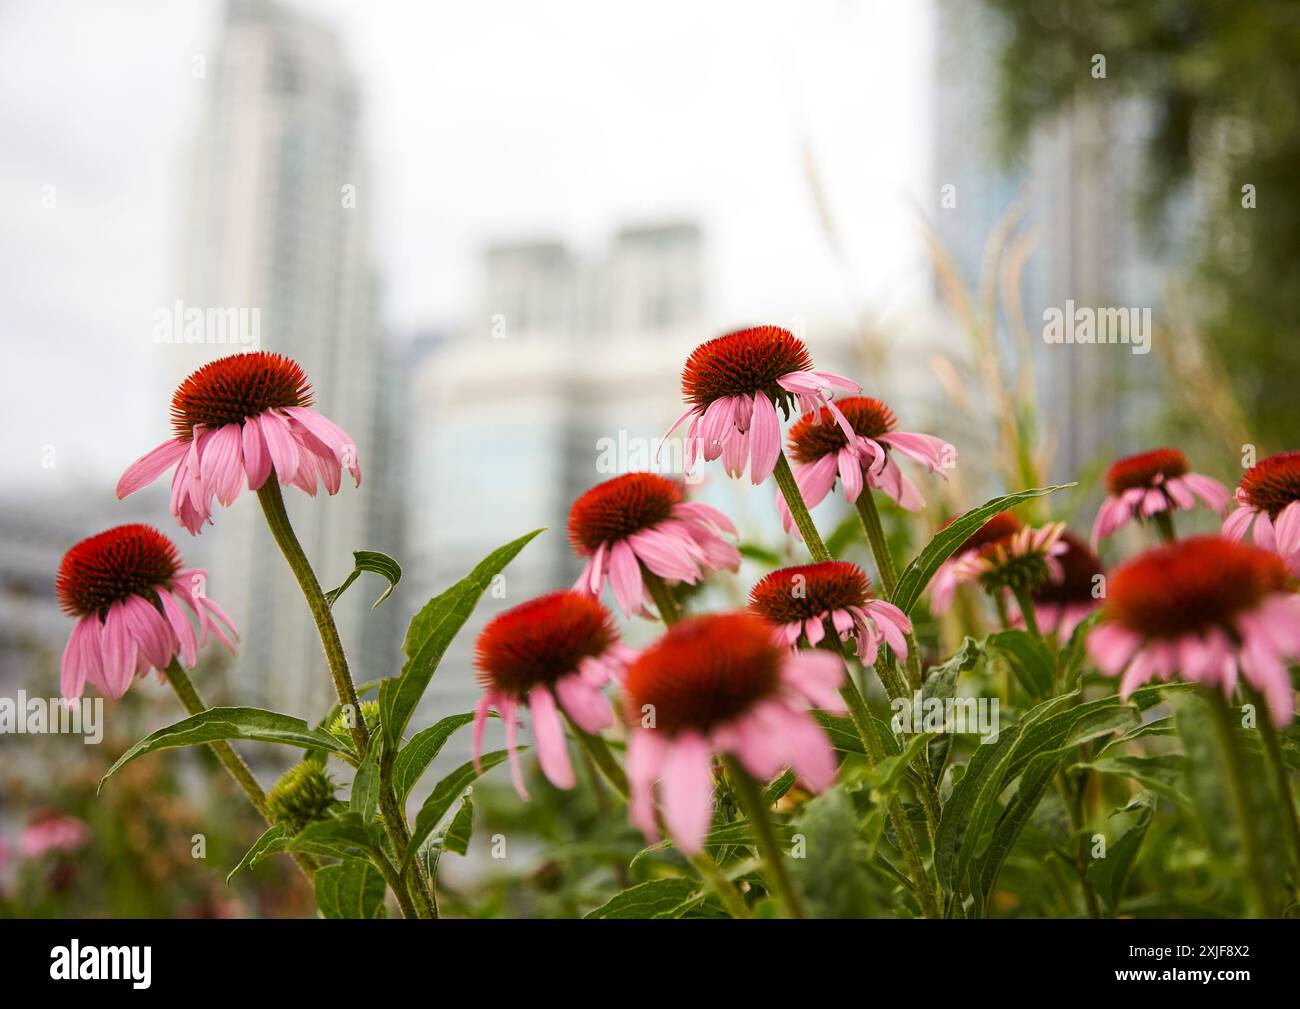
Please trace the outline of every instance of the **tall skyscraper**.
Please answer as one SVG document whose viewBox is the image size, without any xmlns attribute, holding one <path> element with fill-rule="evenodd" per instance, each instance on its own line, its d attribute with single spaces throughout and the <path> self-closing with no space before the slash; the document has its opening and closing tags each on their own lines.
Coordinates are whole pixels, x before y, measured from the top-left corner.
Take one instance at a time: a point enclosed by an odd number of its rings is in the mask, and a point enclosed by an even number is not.
<svg viewBox="0 0 1300 1009">
<path fill-rule="evenodd" d="M 228 0 L 218 46 L 201 69 L 207 92 L 193 142 L 181 276 L 177 296 L 188 309 L 246 308 L 257 321 L 256 345 L 297 359 L 309 375 L 319 408 L 354 437 L 364 475 L 371 461 L 376 408 L 374 289 L 367 231 L 367 201 L 359 89 L 332 30 L 286 6 L 267 0 Z M 263 521 L 256 497 L 246 493 L 229 509 L 216 509 L 216 526 L 198 539 L 210 565 L 213 590 L 234 617 L 243 637 L 236 690 L 245 702 L 309 715 L 321 713 L 332 697 L 327 669 L 306 606 Z M 339 583 L 352 567 L 352 549 L 378 546 L 367 541 L 371 478 L 358 493 L 345 473 L 342 491 L 310 501 L 295 489 L 284 492 L 294 526 L 326 589 Z M 169 345 L 178 377 L 207 360 L 237 350 L 209 331 L 206 342 Z M 345 645 L 358 657 L 364 592 L 354 588 L 334 606 Z M 357 680 L 388 672 L 358 666 Z"/>
</svg>

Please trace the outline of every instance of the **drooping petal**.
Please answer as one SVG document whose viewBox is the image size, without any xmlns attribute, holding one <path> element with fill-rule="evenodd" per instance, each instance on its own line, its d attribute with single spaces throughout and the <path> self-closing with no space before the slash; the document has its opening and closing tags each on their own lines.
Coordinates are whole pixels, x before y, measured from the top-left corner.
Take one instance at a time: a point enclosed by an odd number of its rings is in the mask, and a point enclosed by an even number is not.
<svg viewBox="0 0 1300 1009">
<path fill-rule="evenodd" d="M 124 471 L 116 487 L 116 497 L 122 499 L 153 482 L 169 468 L 179 462 L 189 449 L 188 443 L 172 438 L 135 461 Z"/>
<path fill-rule="evenodd" d="M 772 474 L 781 451 L 781 435 L 780 424 L 774 405 L 764 392 L 755 394 L 750 431 L 750 470 L 752 483 L 756 486 L 761 484 Z"/>
<path fill-rule="evenodd" d="M 563 726 L 554 698 L 549 688 L 539 684 L 531 689 L 528 696 L 539 760 L 544 774 L 552 784 L 561 789 L 571 789 L 576 784 Z"/>
<path fill-rule="evenodd" d="M 686 731 L 677 735 L 669 745 L 663 768 L 662 790 L 665 823 L 680 849 L 687 854 L 696 854 L 702 850 L 712 815 L 713 785 L 710 748 L 704 738 L 694 731 Z"/>
</svg>

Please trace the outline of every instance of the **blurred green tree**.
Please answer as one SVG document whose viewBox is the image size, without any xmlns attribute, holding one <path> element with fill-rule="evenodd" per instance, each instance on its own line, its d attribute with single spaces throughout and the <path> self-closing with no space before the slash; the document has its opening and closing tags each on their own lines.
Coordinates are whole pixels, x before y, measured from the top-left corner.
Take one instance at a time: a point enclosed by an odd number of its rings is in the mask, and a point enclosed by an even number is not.
<svg viewBox="0 0 1300 1009">
<path fill-rule="evenodd" d="M 1035 125 L 1078 100 L 1137 96 L 1148 103 L 1154 118 L 1136 213 L 1153 243 L 1172 230 L 1188 233 L 1180 215 L 1195 214 L 1186 263 L 1198 326 L 1251 421 L 1261 452 L 1300 447 L 1300 415 L 1295 408 L 1295 386 L 1300 374 L 1300 184 L 1300 1 L 1282 0 L 984 0 L 1005 22 L 1000 48 L 999 97 L 1006 152 L 1013 157 L 1023 153 Z M 1094 54 L 1105 56 L 1106 78 L 1093 77 Z"/>
</svg>

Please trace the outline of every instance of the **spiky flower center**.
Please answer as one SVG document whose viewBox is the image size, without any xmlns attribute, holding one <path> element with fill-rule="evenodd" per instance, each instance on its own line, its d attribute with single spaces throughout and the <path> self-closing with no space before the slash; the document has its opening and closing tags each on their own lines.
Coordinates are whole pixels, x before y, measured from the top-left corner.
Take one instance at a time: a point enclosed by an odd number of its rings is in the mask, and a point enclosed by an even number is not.
<svg viewBox="0 0 1300 1009">
<path fill-rule="evenodd" d="M 312 399 L 311 387 L 303 370 L 295 361 L 278 354 L 262 351 L 230 355 L 210 362 L 188 376 L 177 389 L 172 399 L 171 418 L 176 438 L 190 441 L 195 425 L 213 429 L 232 423 L 242 423 L 244 419 L 274 408 L 310 406 Z"/>
<path fill-rule="evenodd" d="M 705 732 L 716 725 L 742 715 L 756 703 L 774 694 L 779 686 L 783 653 L 774 642 L 772 624 L 753 613 L 708 614 L 675 623 L 659 641 L 643 652 L 628 669 L 625 680 L 626 715 L 632 724 L 643 724 L 652 717 L 655 730 L 673 734 L 690 729 Z"/>
<path fill-rule="evenodd" d="M 1034 601 L 1045 604 L 1067 604 L 1093 601 L 1098 598 L 1094 593 L 1096 576 L 1102 573 L 1102 564 L 1085 543 L 1072 533 L 1064 532 L 1060 538 L 1068 549 L 1057 557 L 1064 575 L 1060 582 L 1049 580 L 1038 587 L 1034 594 Z"/>
<path fill-rule="evenodd" d="M 805 414 L 791 427 L 789 438 L 792 456 L 800 463 L 811 463 L 846 446 L 847 438 L 828 408 L 824 407 L 817 412 Z M 880 400 L 871 397 L 855 396 L 835 401 L 856 434 L 873 440 L 891 432 L 897 427 L 897 419 L 891 408 Z"/>
<path fill-rule="evenodd" d="M 1235 617 L 1256 608 L 1267 596 L 1285 588 L 1288 573 L 1282 560 L 1272 553 L 1217 537 L 1195 537 L 1151 550 L 1115 570 L 1108 580 L 1106 611 L 1110 617 L 1129 629 L 1150 638 L 1173 638 L 1218 627 L 1231 631 Z"/>
<path fill-rule="evenodd" d="M 277 823 L 283 823 L 294 833 L 301 831 L 308 823 L 325 818 L 334 802 L 335 785 L 323 767 L 310 758 L 290 768 L 274 785 L 267 797 L 267 813 Z"/>
<path fill-rule="evenodd" d="M 773 326 L 760 326 L 723 335 L 698 346 L 687 360 L 682 377 L 682 391 L 686 401 L 701 409 L 719 398 L 764 393 L 775 402 L 785 404 L 790 395 L 777 384 L 777 378 L 792 372 L 812 370 L 812 358 L 804 343 L 787 330 Z"/>
<path fill-rule="evenodd" d="M 603 605 L 593 598 L 565 590 L 535 598 L 500 614 L 485 627 L 477 640 L 475 664 L 480 682 L 486 687 L 498 689 L 521 700 L 534 685 L 550 685 L 560 678 L 577 670 L 583 659 L 601 657 L 618 639 L 613 617 Z"/>
<path fill-rule="evenodd" d="M 790 567 L 771 572 L 754 586 L 750 595 L 750 607 L 752 611 L 775 623 L 790 623 L 817 618 L 833 611 L 863 606 L 870 597 L 870 582 L 865 573 L 854 564 L 842 561 L 829 561 L 814 564 Z"/>
<path fill-rule="evenodd" d="M 1109 492 L 1113 496 L 1117 496 L 1130 489 L 1155 487 L 1159 481 L 1184 476 L 1189 470 L 1187 461 L 1182 452 L 1176 449 L 1160 448 L 1119 459 L 1107 471 L 1106 480 Z"/>
<path fill-rule="evenodd" d="M 158 590 L 168 585 L 180 571 L 181 563 L 178 551 L 172 541 L 152 527 L 141 524 L 130 524 L 113 528 L 79 542 L 65 554 L 56 577 L 56 589 L 62 609 L 71 616 L 81 617 L 94 613 L 102 614 L 114 603 L 138 595 L 152 602 Z"/>
<path fill-rule="evenodd" d="M 1289 451 L 1265 458 L 1248 470 L 1241 480 L 1240 487 L 1252 507 L 1267 512 L 1273 519 L 1289 504 L 1300 499 L 1300 451 Z"/>
<path fill-rule="evenodd" d="M 571 507 L 568 528 L 569 541 L 580 554 L 591 554 L 603 543 L 616 541 L 668 519 L 674 507 L 682 501 L 681 491 L 673 481 L 660 475 L 648 473 L 631 473 L 616 477 L 593 487 L 581 495 Z"/>
</svg>

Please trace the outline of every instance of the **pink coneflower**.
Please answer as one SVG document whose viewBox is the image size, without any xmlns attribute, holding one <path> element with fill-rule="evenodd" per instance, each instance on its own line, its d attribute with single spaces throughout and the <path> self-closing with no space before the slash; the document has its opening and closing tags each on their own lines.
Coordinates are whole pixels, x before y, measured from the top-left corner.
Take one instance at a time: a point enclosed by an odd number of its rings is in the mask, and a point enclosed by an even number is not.
<svg viewBox="0 0 1300 1009">
<path fill-rule="evenodd" d="M 931 597 L 931 610 L 937 615 L 944 614 L 951 605 L 958 583 L 956 574 L 962 561 L 989 545 L 1004 539 L 1023 528 L 1023 522 L 1011 512 L 1005 511 L 993 516 L 964 542 L 937 570 L 929 586 Z M 959 516 L 954 516 L 942 524 L 940 531 L 958 520 Z"/>
<path fill-rule="evenodd" d="M 85 845 L 90 839 L 90 831 L 83 821 L 75 817 L 50 814 L 35 819 L 26 826 L 19 836 L 18 849 L 21 856 L 28 859 L 37 858 L 49 853 L 69 853 Z"/>
<path fill-rule="evenodd" d="M 737 535 L 735 526 L 723 513 L 706 504 L 684 501 L 678 485 L 666 478 L 652 473 L 633 473 L 615 477 L 588 490 L 574 502 L 569 516 L 568 535 L 576 553 L 589 558 L 574 589 L 597 597 L 607 579 L 611 583 L 618 606 L 627 615 L 642 611 L 649 595 L 642 576 L 641 566 L 672 583 L 696 584 L 708 571 L 740 569 L 740 551 L 721 534 Z"/>
<path fill-rule="evenodd" d="M 1120 696 L 1127 699 L 1137 687 L 1155 678 L 1166 681 L 1176 674 L 1185 680 L 1221 688 L 1227 697 L 1236 689 L 1239 674 L 1264 695 L 1273 721 L 1280 726 L 1289 724 L 1294 712 L 1294 697 L 1287 666 L 1300 658 L 1300 597 L 1287 589 L 1287 571 L 1281 559 L 1270 552 L 1217 537 L 1195 537 L 1148 551 L 1114 571 L 1109 578 L 1103 623 L 1089 635 L 1088 650 L 1100 670 L 1111 677 L 1121 675 Z"/>
<path fill-rule="evenodd" d="M 1228 489 L 1216 479 L 1190 472 L 1186 457 L 1177 449 L 1161 448 L 1119 459 L 1112 464 L 1106 475 L 1108 494 L 1097 515 L 1092 532 L 1091 543 L 1094 551 L 1100 541 L 1133 519 L 1149 519 L 1161 513 L 1167 514 L 1195 507 L 1198 498 L 1208 507 L 1222 515 L 1229 498 Z"/>
<path fill-rule="evenodd" d="M 855 503 L 864 487 L 879 489 L 904 508 L 918 512 L 926 502 L 914 484 L 903 474 L 890 450 L 924 465 L 947 479 L 941 469 L 954 463 L 957 454 L 954 446 L 932 435 L 896 431 L 897 419 L 892 410 L 880 400 L 859 395 L 837 401 L 836 406 L 854 431 L 851 438 L 834 422 L 829 408 L 803 415 L 790 429 L 789 442 L 793 473 L 808 507 L 815 507 L 830 493 L 838 479 L 846 501 Z M 783 497 L 778 494 L 777 505 L 787 532 L 791 530 L 793 521 Z"/>
<path fill-rule="evenodd" d="M 1259 462 L 1245 473 L 1235 493 L 1238 508 L 1225 518 L 1221 534 L 1234 541 L 1241 541 L 1254 520 L 1253 538 L 1257 546 L 1277 553 L 1287 564 L 1292 574 L 1300 576 L 1300 452 L 1290 451 L 1271 456 Z"/>
<path fill-rule="evenodd" d="M 787 330 L 773 326 L 763 326 L 730 333 L 702 344 L 691 353 L 682 375 L 682 391 L 690 407 L 670 428 L 665 438 L 690 416 L 685 465 L 689 472 L 700 450 L 709 462 L 721 456 L 729 476 L 740 477 L 748 463 L 753 484 L 759 485 L 771 475 L 781 450 L 781 433 L 777 407 L 789 418 L 792 404 L 797 402 L 802 412 L 814 412 L 827 405 L 836 422 L 850 435 L 847 422 L 830 403 L 833 388 L 856 392 L 860 386 L 845 377 L 813 369 L 811 357 L 804 343 Z"/>
<path fill-rule="evenodd" d="M 238 636 L 228 615 L 205 594 L 206 570 L 183 568 L 176 546 L 165 536 L 148 525 L 132 524 L 113 528 L 75 544 L 63 558 L 55 583 L 62 610 L 77 620 L 62 658 L 61 689 L 64 699 L 80 699 L 87 679 L 108 697 L 122 697 L 135 677 L 144 675 L 152 668 L 161 672 L 178 656 L 185 668 L 196 664 L 198 647 L 205 643 L 209 629 L 233 654 Z M 188 607 L 198 620 L 200 635 L 198 639 L 180 603 Z"/>
<path fill-rule="evenodd" d="M 631 821 L 652 840 L 658 835 L 654 807 L 654 783 L 659 780 L 665 823 L 680 848 L 689 853 L 699 852 L 710 824 L 714 788 L 712 760 L 715 753 L 731 753 L 754 776 L 764 781 L 789 766 L 812 791 L 827 788 L 836 774 L 835 755 L 825 734 L 806 709 L 811 705 L 831 710 L 843 710 L 837 689 L 844 676 L 842 659 L 825 650 L 790 651 L 776 643 L 773 624 L 751 613 L 708 614 L 680 621 L 631 663 L 624 679 L 626 716 L 632 729 L 627 758 Z"/>
<path fill-rule="evenodd" d="M 1066 552 L 1067 546 L 1061 539 L 1066 525 L 1062 522 L 1051 522 L 1041 527 L 1023 526 L 1013 532 L 966 553 L 953 563 L 951 574 L 956 583 L 977 582 L 990 594 L 1025 591 L 1031 593 L 1051 581 L 1062 581 L 1065 575 L 1059 557 Z"/>
<path fill-rule="evenodd" d="M 1055 556 L 1061 571 L 1060 579 L 1049 579 L 1032 592 L 1036 623 L 1042 632 L 1055 634 L 1059 639 L 1069 638 L 1079 623 L 1101 604 L 1097 593 L 1097 577 L 1104 571 L 1098 558 L 1081 539 L 1068 531 L 1061 533 L 1060 541 L 1066 549 Z M 1017 613 L 1017 626 L 1023 626 L 1023 617 Z"/>
<path fill-rule="evenodd" d="M 601 689 L 621 670 L 630 654 L 620 643 L 611 613 L 595 599 L 575 592 L 555 592 L 531 600 L 499 614 L 484 629 L 477 640 L 475 666 L 485 692 L 475 710 L 473 757 L 477 767 L 480 759 L 483 734 L 489 709 L 494 707 L 504 720 L 513 781 L 520 796 L 528 799 L 519 764 L 515 740 L 519 707 L 529 707 L 541 768 L 553 785 L 565 789 L 574 787 L 574 774 L 568 755 L 561 710 L 582 730 L 593 734 L 613 723 L 612 709 Z"/>
<path fill-rule="evenodd" d="M 227 507 L 237 497 L 245 480 L 250 490 L 260 489 L 274 469 L 280 483 L 292 485 L 314 496 L 320 480 L 332 496 L 340 488 L 342 467 L 346 466 L 359 487 L 360 473 L 355 444 L 343 430 L 313 409 L 310 384 L 298 363 L 275 353 L 255 352 L 227 356 L 206 364 L 183 381 L 173 396 L 171 411 L 175 436 L 129 466 L 118 483 L 117 496 L 122 499 L 154 481 L 175 463 L 170 510 L 179 523 L 195 535 L 210 520 L 213 497 Z"/>
<path fill-rule="evenodd" d="M 896 605 L 873 597 L 867 575 L 853 563 L 840 561 L 827 561 L 777 570 L 767 575 L 753 587 L 750 597 L 750 609 L 775 625 L 778 643 L 794 648 L 802 636 L 810 646 L 816 646 L 825 636 L 825 625 L 828 619 L 841 640 L 854 639 L 857 654 L 867 666 L 874 662 L 880 642 L 886 641 L 903 660 L 907 657 L 906 635 L 912 631 L 911 621 Z"/>
</svg>

